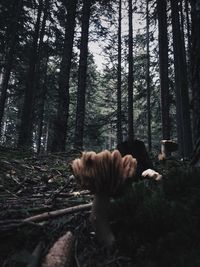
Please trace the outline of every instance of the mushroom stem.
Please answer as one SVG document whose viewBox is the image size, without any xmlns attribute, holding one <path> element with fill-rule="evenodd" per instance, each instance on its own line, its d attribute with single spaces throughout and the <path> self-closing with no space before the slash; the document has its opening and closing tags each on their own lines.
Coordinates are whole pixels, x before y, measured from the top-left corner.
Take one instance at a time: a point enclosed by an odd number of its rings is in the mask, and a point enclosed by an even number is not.
<svg viewBox="0 0 200 267">
<path fill-rule="evenodd" d="M 95 194 L 94 197 L 91 215 L 90 219 L 95 229 L 98 241 L 103 245 L 106 246 L 110 246 L 114 243 L 115 239 L 115 238 L 111 230 L 110 224 L 109 221 L 109 213 L 110 199 L 107 195 L 101 194 Z"/>
</svg>

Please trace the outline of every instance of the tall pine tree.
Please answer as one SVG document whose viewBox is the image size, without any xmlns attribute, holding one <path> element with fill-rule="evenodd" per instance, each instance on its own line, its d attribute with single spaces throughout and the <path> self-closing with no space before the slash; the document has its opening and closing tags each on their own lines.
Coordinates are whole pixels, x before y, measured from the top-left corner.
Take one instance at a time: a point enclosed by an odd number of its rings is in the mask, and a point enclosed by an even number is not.
<svg viewBox="0 0 200 267">
<path fill-rule="evenodd" d="M 132 0 L 129 0 L 128 2 L 129 8 L 128 13 L 129 29 L 128 48 L 128 91 L 128 137 L 131 141 L 134 137 L 133 118 L 133 84 L 134 80 L 133 73 L 133 7 Z"/>
<path fill-rule="evenodd" d="M 72 56 L 73 44 L 75 27 L 76 11 L 77 0 L 72 0 L 70 1 L 66 1 L 67 16 L 66 20 L 65 35 L 62 58 L 60 68 L 59 82 L 58 95 L 58 99 L 57 114 L 54 127 L 54 133 L 52 145 L 52 151 L 65 151 L 66 140 L 67 134 L 67 127 L 69 111 L 69 105 L 70 101 L 69 88 L 70 75 Z"/>
<path fill-rule="evenodd" d="M 121 30 L 122 12 L 122 2 L 123 1 L 119 0 L 119 9 L 118 28 L 118 59 L 117 78 L 117 142 L 120 143 L 122 142 L 122 121 L 121 98 L 122 94 L 121 89 L 121 85 L 122 81 L 121 76 L 121 66 L 122 62 L 121 49 L 122 51 Z"/>
<path fill-rule="evenodd" d="M 184 58 L 185 54 L 183 48 L 183 36 L 181 31 L 180 24 L 179 10 L 178 1 L 171 0 L 171 8 L 172 24 L 173 40 L 174 58 L 175 76 L 176 98 L 177 120 L 178 144 L 179 142 L 179 152 L 182 157 L 190 157 L 192 150 L 192 139 L 190 119 L 189 100 L 188 89 L 187 78 L 187 74 L 186 59 Z"/>
<path fill-rule="evenodd" d="M 169 105 L 169 88 L 168 67 L 168 42 L 167 21 L 167 7 L 166 9 L 167 1 L 165 0 L 157 0 L 158 23 L 159 29 L 158 33 L 159 37 L 159 57 L 160 79 L 161 101 L 161 109 L 162 127 L 162 131 L 163 139 L 170 139 L 170 126 Z"/>
<path fill-rule="evenodd" d="M 37 17 L 34 29 L 32 44 L 30 52 L 29 65 L 29 66 L 26 79 L 26 83 L 24 100 L 22 113 L 21 122 L 19 133 L 18 144 L 19 147 L 31 147 L 33 143 L 33 139 L 32 136 L 33 132 L 34 110 L 35 106 L 36 86 L 36 70 L 38 62 L 39 55 L 38 52 L 38 42 L 40 34 L 40 25 L 42 16 L 43 6 L 43 0 L 39 0 L 38 7 Z"/>
<path fill-rule="evenodd" d="M 85 99 L 86 89 L 87 67 L 88 47 L 89 25 L 91 9 L 91 0 L 84 0 L 83 3 L 83 8 L 82 17 L 81 24 L 82 22 L 81 29 L 81 34 L 80 55 L 79 66 L 78 75 L 78 79 L 77 100 L 76 117 L 75 130 L 75 134 L 74 147 L 78 149 L 82 149 L 83 147 L 84 126 L 85 116 Z"/>
</svg>

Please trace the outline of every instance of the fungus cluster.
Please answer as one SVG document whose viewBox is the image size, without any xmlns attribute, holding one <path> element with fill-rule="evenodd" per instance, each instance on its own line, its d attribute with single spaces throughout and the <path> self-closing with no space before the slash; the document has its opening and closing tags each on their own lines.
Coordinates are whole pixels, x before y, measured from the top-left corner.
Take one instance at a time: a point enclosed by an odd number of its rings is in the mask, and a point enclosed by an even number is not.
<svg viewBox="0 0 200 267">
<path fill-rule="evenodd" d="M 77 181 L 81 188 L 90 190 L 94 194 L 94 198 L 93 203 L 90 219 L 95 228 L 96 234 L 98 239 L 103 245 L 108 246 L 112 245 L 115 239 L 110 227 L 109 220 L 109 208 L 110 198 L 115 196 L 121 191 L 123 187 L 129 180 L 134 178 L 136 171 L 137 163 L 136 159 L 129 155 L 122 157 L 119 151 L 115 150 L 111 153 L 110 151 L 106 150 L 99 153 L 91 152 L 83 152 L 81 158 L 75 159 L 72 163 L 72 168 Z"/>
</svg>

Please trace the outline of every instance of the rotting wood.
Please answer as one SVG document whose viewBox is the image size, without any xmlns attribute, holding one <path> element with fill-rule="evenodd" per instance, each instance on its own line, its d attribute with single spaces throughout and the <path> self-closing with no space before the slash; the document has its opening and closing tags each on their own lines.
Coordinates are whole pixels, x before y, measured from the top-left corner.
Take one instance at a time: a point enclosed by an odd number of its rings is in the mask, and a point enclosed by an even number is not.
<svg viewBox="0 0 200 267">
<path fill-rule="evenodd" d="M 74 177 L 70 176 L 68 181 L 63 187 L 59 189 L 51 195 L 49 199 L 48 199 L 46 203 L 49 204 L 55 200 L 59 195 L 61 192 L 67 188 L 68 188 L 69 184 L 74 180 Z"/>
<path fill-rule="evenodd" d="M 84 204 L 68 208 L 57 210 L 49 212 L 47 212 L 33 216 L 27 218 L 22 221 L 25 222 L 38 222 L 50 219 L 51 218 L 55 218 L 59 216 L 62 216 L 68 214 L 75 213 L 81 211 L 89 210 L 92 206 L 92 203 L 88 203 L 90 204 Z"/>
</svg>

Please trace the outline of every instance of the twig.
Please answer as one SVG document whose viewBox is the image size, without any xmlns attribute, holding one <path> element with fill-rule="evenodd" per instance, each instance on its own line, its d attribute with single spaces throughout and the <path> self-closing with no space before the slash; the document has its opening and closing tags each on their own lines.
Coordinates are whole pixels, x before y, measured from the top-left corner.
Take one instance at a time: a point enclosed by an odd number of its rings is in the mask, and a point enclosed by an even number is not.
<svg viewBox="0 0 200 267">
<path fill-rule="evenodd" d="M 18 199 L 20 199 L 18 198 L 20 197 L 15 194 L 11 192 L 4 187 L 4 191 L 5 191 L 14 197 Z"/>
<path fill-rule="evenodd" d="M 49 204 L 54 201 L 63 190 L 67 188 L 73 179 L 70 175 L 68 182 L 63 186 L 63 187 L 59 189 L 54 193 L 50 197 L 47 201 L 46 203 Z"/>
<path fill-rule="evenodd" d="M 21 183 L 21 182 L 18 181 L 14 176 L 10 176 L 11 179 L 19 186 L 23 185 Z"/>
<path fill-rule="evenodd" d="M 42 251 L 44 247 L 44 243 L 42 241 L 40 242 L 39 243 L 34 250 L 32 254 L 32 261 L 26 266 L 29 267 L 38 267 L 39 265 L 40 259 L 42 252 Z"/>
<path fill-rule="evenodd" d="M 50 218 L 54 218 L 60 216 L 72 213 L 75 213 L 79 211 L 88 210 L 91 208 L 92 204 L 93 203 L 88 203 L 90 204 L 84 204 L 68 208 L 58 210 L 49 212 L 47 212 L 33 216 L 27 218 L 22 221 L 25 222 L 30 222 L 30 221 L 34 222 L 38 222 L 42 221 L 47 220 Z"/>
<path fill-rule="evenodd" d="M 87 190 L 83 190 L 81 191 L 77 191 L 66 193 L 59 192 L 59 197 L 62 198 L 66 198 L 79 196 L 86 195 L 86 196 L 89 195 L 89 191 Z M 33 198 L 41 198 L 48 197 L 49 199 L 54 195 L 52 194 L 57 194 L 57 192 L 53 193 L 52 193 L 48 191 L 42 194 L 41 193 L 35 194 L 32 195 Z M 61 189 L 63 189 L 62 187 Z"/>
</svg>

